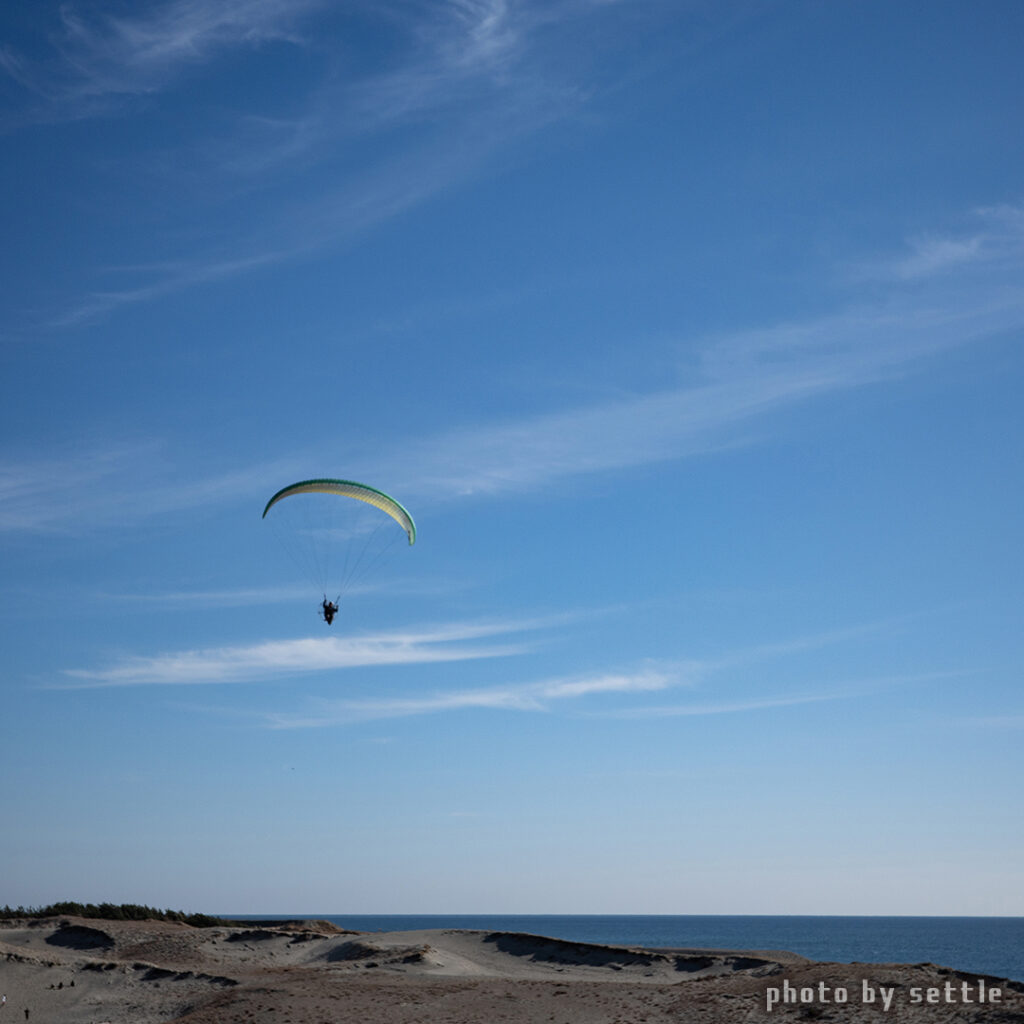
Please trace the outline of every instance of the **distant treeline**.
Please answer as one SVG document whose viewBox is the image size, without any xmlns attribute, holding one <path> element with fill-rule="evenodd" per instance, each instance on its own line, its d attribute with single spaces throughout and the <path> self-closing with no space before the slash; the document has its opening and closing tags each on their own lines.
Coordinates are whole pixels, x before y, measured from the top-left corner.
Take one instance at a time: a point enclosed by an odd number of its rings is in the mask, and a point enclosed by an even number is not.
<svg viewBox="0 0 1024 1024">
<path fill-rule="evenodd" d="M 59 902 L 45 907 L 19 907 L 15 909 L 5 905 L 0 911 L 0 918 L 43 918 L 64 915 L 106 920 L 153 920 L 179 922 L 195 927 L 225 926 L 231 923 L 223 919 L 203 914 L 186 914 L 182 911 L 164 910 L 141 905 L 129 904 L 116 905 L 108 903 L 96 904 L 71 902 Z"/>
</svg>

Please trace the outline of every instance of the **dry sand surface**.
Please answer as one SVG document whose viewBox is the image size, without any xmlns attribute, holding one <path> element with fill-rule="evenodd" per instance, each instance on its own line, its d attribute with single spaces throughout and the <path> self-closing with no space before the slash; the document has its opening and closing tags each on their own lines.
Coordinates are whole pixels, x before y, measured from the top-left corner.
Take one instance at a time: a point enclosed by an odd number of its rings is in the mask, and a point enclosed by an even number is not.
<svg viewBox="0 0 1024 1024">
<path fill-rule="evenodd" d="M 902 1021 L 1024 1023 L 1024 984 L 986 978 L 983 1002 L 979 977 L 932 965 L 821 964 L 780 951 L 652 950 L 584 944 L 515 933 L 447 930 L 385 933 L 350 933 L 325 922 L 294 922 L 200 929 L 165 922 L 107 922 L 65 917 L 34 921 L 0 920 L 0 989 L 8 998 L 0 1009 L 0 1024 L 159 1024 L 178 1020 L 184 1024 L 338 1024 L 497 1024 L 511 1021 L 544 1024 L 740 1024 L 747 1021 Z M 768 1011 L 773 992 L 781 1003 Z"/>
</svg>

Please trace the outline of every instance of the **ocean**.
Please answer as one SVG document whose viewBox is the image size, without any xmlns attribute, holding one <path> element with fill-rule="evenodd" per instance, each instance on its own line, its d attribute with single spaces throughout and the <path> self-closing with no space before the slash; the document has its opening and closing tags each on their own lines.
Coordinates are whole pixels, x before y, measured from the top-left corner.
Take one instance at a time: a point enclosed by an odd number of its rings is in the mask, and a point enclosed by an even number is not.
<svg viewBox="0 0 1024 1024">
<path fill-rule="evenodd" d="M 363 931 L 390 931 L 449 928 L 521 932 L 576 941 L 651 947 L 690 947 L 785 950 L 817 960 L 843 962 L 933 963 L 973 973 L 1024 981 L 1024 918 L 992 917 L 713 916 L 633 915 L 360 915 L 300 914 L 292 915 L 224 915 L 237 919 L 312 918 L 328 920 L 342 927 Z"/>
</svg>

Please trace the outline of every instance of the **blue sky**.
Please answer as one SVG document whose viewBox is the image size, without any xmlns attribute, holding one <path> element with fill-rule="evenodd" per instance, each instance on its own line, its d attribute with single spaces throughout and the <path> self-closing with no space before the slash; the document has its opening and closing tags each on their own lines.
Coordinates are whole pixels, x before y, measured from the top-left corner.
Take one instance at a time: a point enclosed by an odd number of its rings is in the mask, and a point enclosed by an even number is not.
<svg viewBox="0 0 1024 1024">
<path fill-rule="evenodd" d="M 75 1 L 10 5 L 0 15 L 2 174 L 0 552 L 2 901 L 34 905 L 60 899 L 128 901 L 222 913 L 715 913 L 1024 914 L 1021 653 L 1024 238 L 1022 10 L 1015 2 L 661 2 L 657 0 L 255 0 Z M 332 628 L 316 618 L 321 590 L 288 559 L 261 509 L 282 485 L 314 475 L 359 479 L 398 497 L 420 530 L 347 595 Z"/>
</svg>

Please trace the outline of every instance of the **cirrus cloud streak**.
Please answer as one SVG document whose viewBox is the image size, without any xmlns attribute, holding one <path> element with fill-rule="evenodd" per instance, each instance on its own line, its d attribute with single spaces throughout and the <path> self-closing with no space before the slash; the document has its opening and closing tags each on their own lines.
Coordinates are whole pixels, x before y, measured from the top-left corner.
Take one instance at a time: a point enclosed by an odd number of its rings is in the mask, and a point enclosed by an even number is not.
<svg viewBox="0 0 1024 1024">
<path fill-rule="evenodd" d="M 524 652 L 529 646 L 525 641 L 494 643 L 490 639 L 540 627 L 544 620 L 477 623 L 457 623 L 354 637 L 300 638 L 159 654 L 150 657 L 128 656 L 106 668 L 65 670 L 69 682 L 53 685 L 60 688 L 89 688 L 159 685 L 201 685 L 256 682 L 296 675 L 374 666 L 424 664 L 502 657 Z"/>
<path fill-rule="evenodd" d="M 591 696 L 659 691 L 688 682 L 686 673 L 678 669 L 670 670 L 644 668 L 633 672 L 607 673 L 489 687 L 483 687 L 433 693 L 422 697 L 401 697 L 370 700 L 313 701 L 309 712 L 271 713 L 261 716 L 267 726 L 281 729 L 319 727 L 382 719 L 476 709 L 527 711 L 547 711 L 553 702 L 578 699 Z"/>
</svg>

